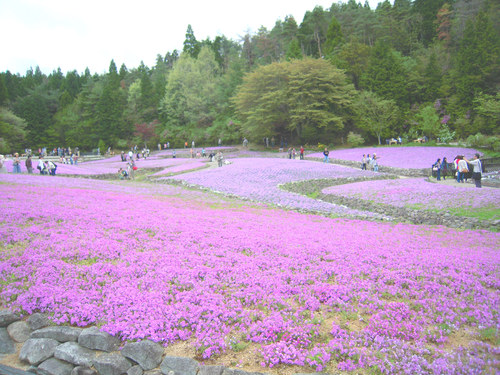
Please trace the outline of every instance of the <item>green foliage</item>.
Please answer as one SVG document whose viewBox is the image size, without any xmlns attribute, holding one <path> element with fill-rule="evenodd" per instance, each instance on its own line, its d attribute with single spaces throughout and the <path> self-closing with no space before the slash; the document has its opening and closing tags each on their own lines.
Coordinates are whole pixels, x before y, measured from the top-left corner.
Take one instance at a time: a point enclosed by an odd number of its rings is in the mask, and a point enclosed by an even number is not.
<svg viewBox="0 0 500 375">
<path fill-rule="evenodd" d="M 354 93 L 353 87 L 347 83 L 345 75 L 340 71 L 324 60 L 307 58 L 302 60 L 294 60 L 290 62 L 276 63 L 261 67 L 246 76 L 233 100 L 236 111 L 242 120 L 242 131 L 244 136 L 256 140 L 264 136 L 286 137 L 290 136 L 299 141 L 312 142 L 322 138 L 332 138 L 333 134 L 337 133 L 344 128 L 344 124 L 348 119 Z"/>
<path fill-rule="evenodd" d="M 417 126 L 422 132 L 422 133 L 430 138 L 436 137 L 439 132 L 440 128 L 440 122 L 439 117 L 433 105 L 429 105 L 420 109 L 416 116 Z"/>
<path fill-rule="evenodd" d="M 489 342 L 491 344 L 497 347 L 500 343 L 500 336 L 497 328 L 495 327 L 486 327 L 488 328 L 481 329 L 479 333 L 480 333 L 480 337 L 481 341 Z"/>
<path fill-rule="evenodd" d="M 300 59 L 303 57 L 299 42 L 296 38 L 290 42 L 288 49 L 286 53 L 286 60 L 289 61 L 293 59 Z"/>
<path fill-rule="evenodd" d="M 456 134 L 455 131 L 451 131 L 448 126 L 444 124 L 444 125 L 441 126 L 437 134 L 437 135 L 442 143 L 448 143 L 454 139 Z"/>
<path fill-rule="evenodd" d="M 334 52 L 343 41 L 343 35 L 340 24 L 337 19 L 333 16 L 328 27 L 324 48 L 324 52 L 326 56 L 332 56 Z"/>
<path fill-rule="evenodd" d="M 361 78 L 360 86 L 366 90 L 371 91 L 384 99 L 393 100 L 402 107 L 409 104 L 407 93 L 408 89 L 406 85 L 408 75 L 404 67 L 404 61 L 400 54 L 393 50 L 385 42 L 378 41 L 372 51 L 367 69 Z"/>
<path fill-rule="evenodd" d="M 0 106 L 2 106 L 6 104 L 9 97 L 8 94 L 7 87 L 5 83 L 4 74 L 0 74 Z"/>
<path fill-rule="evenodd" d="M 187 53 L 190 57 L 194 58 L 198 57 L 198 55 L 201 49 L 201 44 L 197 41 L 195 36 L 191 25 L 188 25 L 188 29 L 187 27 L 185 42 L 184 40 L 183 52 Z"/>
<path fill-rule="evenodd" d="M 379 146 L 381 143 L 381 137 L 389 134 L 392 125 L 396 122 L 398 115 L 395 103 L 391 100 L 386 100 L 382 99 L 372 92 L 368 91 L 361 92 L 356 101 L 357 124 L 358 124 L 360 128 L 364 129 L 369 133 L 377 137 Z"/>
<path fill-rule="evenodd" d="M 186 54 L 182 54 L 180 58 L 175 64 L 168 77 L 165 95 L 160 104 L 161 117 L 164 125 L 164 131 L 181 140 L 188 138 L 193 129 L 210 127 L 213 123 L 221 106 L 221 93 L 218 89 L 221 85 L 221 78 L 219 74 L 219 66 L 211 49 L 205 46 L 201 50 L 197 59 L 193 58 Z"/>
<path fill-rule="evenodd" d="M 348 144 L 352 146 L 353 147 L 357 147 L 363 145 L 365 141 L 363 137 L 359 134 L 355 133 L 351 131 L 351 132 L 348 133 L 347 140 Z"/>
<path fill-rule="evenodd" d="M 46 76 L 38 67 L 28 69 L 24 76 L 7 71 L 0 74 L 0 106 L 6 106 L 25 122 L 26 146 L 31 148 L 69 146 L 92 150 L 101 138 L 108 145 L 117 145 L 119 141 L 133 142 L 135 124 L 148 124 L 160 119 L 159 134 L 173 145 L 194 137 L 202 142 L 212 143 L 219 138 L 238 141 L 241 135 L 254 139 L 273 135 L 316 143 L 319 138 L 326 143 L 362 129 L 373 136 L 404 134 L 410 138 L 423 131 L 446 140 L 454 134 L 463 139 L 479 132 L 486 135 L 499 134 L 500 40 L 500 5 L 494 0 L 410 0 L 382 1 L 375 10 L 360 1 L 334 2 L 328 10 L 318 6 L 304 14 L 299 25 L 291 15 L 277 21 L 270 31 L 263 26 L 254 35 L 246 34 L 241 42 L 218 36 L 198 42 L 190 25 L 187 29 L 181 58 L 177 49 L 157 56 L 155 65 L 150 69 L 142 63 L 136 68 L 128 69 L 123 63 L 118 71 L 113 59 L 106 74 L 91 74 L 88 68 L 81 76 L 76 70 L 64 74 L 59 67 Z M 369 126 L 350 104 L 350 91 L 334 76 L 330 85 L 316 78 L 306 81 L 319 68 L 294 70 L 290 66 L 278 64 L 323 57 L 343 71 L 356 90 L 372 91 L 381 100 L 393 101 L 400 108 L 396 117 L 391 116 L 385 125 Z M 254 85 L 266 95 L 238 108 L 231 99 L 246 75 L 251 75 L 268 65 L 268 73 L 258 72 L 269 87 Z M 431 119 L 432 113 L 419 112 L 416 118 L 411 113 L 439 100 L 443 104 L 436 115 L 449 114 L 448 129 Z M 4 150 L 12 142 L 0 133 Z M 416 119 L 420 126 L 413 126 Z"/>
<path fill-rule="evenodd" d="M 0 106 L 0 153 L 5 154 L 17 152 L 21 151 L 25 147 L 26 127 L 26 122 L 21 118 L 20 118 L 6 108 Z"/>
<path fill-rule="evenodd" d="M 101 154 L 104 154 L 106 152 L 107 148 L 106 144 L 101 138 L 98 142 L 97 146 L 99 149 Z"/>
<path fill-rule="evenodd" d="M 494 151 L 500 151 L 500 136 L 487 136 L 477 132 L 477 134 L 469 136 L 466 141 L 466 143 L 469 147 L 480 148 L 490 149 Z"/>
</svg>

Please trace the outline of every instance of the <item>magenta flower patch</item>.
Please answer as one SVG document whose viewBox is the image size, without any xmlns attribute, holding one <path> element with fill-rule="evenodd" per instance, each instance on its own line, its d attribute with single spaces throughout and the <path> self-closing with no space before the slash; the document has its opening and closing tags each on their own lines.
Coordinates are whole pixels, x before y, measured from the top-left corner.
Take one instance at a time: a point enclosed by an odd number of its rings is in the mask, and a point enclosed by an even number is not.
<svg viewBox="0 0 500 375">
<path fill-rule="evenodd" d="M 82 326 L 97 324 L 110 333 L 131 340 L 148 338 L 166 345 L 187 340 L 201 358 L 216 358 L 240 342 L 255 345 L 263 366 L 296 365 L 323 372 L 353 371 L 368 372 L 374 369 L 390 374 L 438 373 L 443 374 L 494 373 L 499 366 L 497 345 L 483 332 L 494 332 L 499 328 L 500 284 L 499 233 L 332 218 L 227 201 L 222 198 L 169 185 L 25 175 L 1 175 L 0 263 L 1 305 L 27 313 L 46 311 L 55 323 Z M 313 176 L 357 176 L 361 171 L 309 162 L 278 160 L 234 160 L 232 165 L 184 174 L 190 182 L 216 186 L 216 179 L 222 179 L 234 191 L 270 198 L 284 199 L 271 188 L 275 184 Z M 469 345 L 457 344 L 457 337 L 467 336 Z M 254 173 L 244 177 L 243 168 Z"/>
<path fill-rule="evenodd" d="M 375 152 L 379 158 L 378 163 L 382 166 L 386 166 L 398 168 L 413 169 L 418 169 L 431 168 L 438 158 L 442 160 L 445 156 L 449 162 L 453 161 L 455 156 L 462 155 L 472 160 L 473 156 L 477 151 L 469 148 L 451 147 L 406 147 L 391 146 L 387 147 L 370 147 L 350 149 L 334 150 L 330 151 L 329 157 L 333 159 L 337 159 L 361 162 L 363 153 L 373 155 Z M 324 158 L 322 153 L 307 154 L 307 158 Z"/>
</svg>

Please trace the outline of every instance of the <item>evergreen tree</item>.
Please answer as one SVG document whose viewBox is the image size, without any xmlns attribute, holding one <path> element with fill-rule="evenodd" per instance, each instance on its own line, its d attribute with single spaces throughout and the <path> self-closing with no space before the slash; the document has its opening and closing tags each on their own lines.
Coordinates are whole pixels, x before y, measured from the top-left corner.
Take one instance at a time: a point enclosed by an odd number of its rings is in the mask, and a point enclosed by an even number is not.
<svg viewBox="0 0 500 375">
<path fill-rule="evenodd" d="M 482 92 L 490 94 L 495 93 L 500 83 L 500 39 L 493 26 L 489 17 L 484 12 L 480 12 L 474 21 L 469 21 L 466 26 L 463 38 L 457 51 L 455 72 L 454 76 L 456 86 L 458 103 L 463 107 L 470 109 L 475 93 Z"/>
<path fill-rule="evenodd" d="M 334 16 L 332 16 L 327 32 L 324 47 L 325 56 L 332 56 L 336 48 L 341 44 L 343 40 L 343 36 L 340 24 Z"/>
<path fill-rule="evenodd" d="M 183 52 L 187 53 L 192 57 L 196 59 L 200 51 L 201 47 L 200 43 L 197 41 L 192 28 L 191 25 L 188 25 L 183 46 Z"/>
<path fill-rule="evenodd" d="M 289 61 L 293 59 L 300 59 L 303 57 L 299 42 L 297 39 L 295 39 L 291 41 L 291 42 L 286 53 L 286 60 Z"/>
<path fill-rule="evenodd" d="M 389 47 L 387 44 L 378 40 L 372 51 L 367 70 L 362 76 L 361 83 L 361 87 L 365 89 L 373 92 L 384 99 L 393 100 L 399 105 L 405 107 L 409 107 L 408 93 L 406 85 L 407 78 L 402 59 L 400 55 Z"/>
<path fill-rule="evenodd" d="M 6 74 L 0 73 L 0 106 L 2 106 L 6 104 L 9 98 L 8 92 L 7 89 L 7 85 L 6 87 L 4 76 Z"/>
<path fill-rule="evenodd" d="M 437 35 L 435 22 L 437 18 L 438 11 L 442 7 L 446 0 L 414 0 L 413 5 L 414 10 L 416 14 L 420 16 L 422 20 L 421 23 L 420 38 L 426 47 L 430 44 Z"/>
</svg>

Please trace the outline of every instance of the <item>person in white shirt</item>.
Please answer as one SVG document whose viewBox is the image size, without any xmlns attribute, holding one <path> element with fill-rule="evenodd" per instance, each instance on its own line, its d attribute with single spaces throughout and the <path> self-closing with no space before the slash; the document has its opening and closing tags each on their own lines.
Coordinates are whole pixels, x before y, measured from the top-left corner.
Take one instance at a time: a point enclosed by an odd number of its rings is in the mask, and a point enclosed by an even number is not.
<svg viewBox="0 0 500 375">
<path fill-rule="evenodd" d="M 472 177 L 475 181 L 475 185 L 478 189 L 482 187 L 481 183 L 482 175 L 482 164 L 479 158 L 480 158 L 479 152 L 474 155 L 474 160 L 470 161 L 464 157 L 465 162 L 469 163 L 473 166 L 473 170 Z"/>
</svg>

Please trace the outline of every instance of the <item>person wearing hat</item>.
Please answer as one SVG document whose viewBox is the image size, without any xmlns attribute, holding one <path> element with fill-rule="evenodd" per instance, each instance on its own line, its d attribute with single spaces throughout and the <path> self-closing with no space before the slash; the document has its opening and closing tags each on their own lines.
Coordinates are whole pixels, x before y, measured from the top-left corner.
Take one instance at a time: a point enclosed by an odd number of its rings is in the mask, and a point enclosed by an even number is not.
<svg viewBox="0 0 500 375">
<path fill-rule="evenodd" d="M 476 153 L 473 160 L 471 161 L 467 160 L 464 156 L 463 160 L 465 160 L 465 161 L 473 166 L 472 178 L 473 178 L 475 182 L 475 186 L 478 188 L 482 187 L 481 183 L 482 175 L 482 164 L 479 158 L 481 158 L 480 157 L 479 153 Z"/>
<path fill-rule="evenodd" d="M 21 173 L 21 168 L 19 154 L 17 153 L 14 154 L 13 167 L 13 173 Z"/>
</svg>

